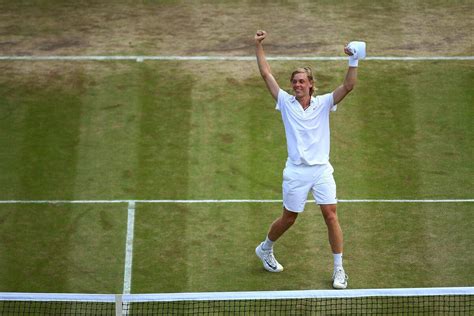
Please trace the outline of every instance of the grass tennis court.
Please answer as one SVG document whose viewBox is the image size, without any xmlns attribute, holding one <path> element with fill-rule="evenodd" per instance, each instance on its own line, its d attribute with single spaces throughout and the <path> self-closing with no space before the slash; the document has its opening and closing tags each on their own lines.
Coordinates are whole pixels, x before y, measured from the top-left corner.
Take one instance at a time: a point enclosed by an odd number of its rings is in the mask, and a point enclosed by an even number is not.
<svg viewBox="0 0 474 316">
<path fill-rule="evenodd" d="M 0 211 L 2 222 L 2 230 L 0 234 L 2 241 L 2 274 L 1 278 L 2 291 L 33 292 L 121 292 L 123 285 L 124 247 L 127 219 L 127 212 L 121 212 L 113 205 L 14 205 L 0 205 Z"/>
<path fill-rule="evenodd" d="M 281 173 L 287 155 L 282 121 L 259 75 L 255 61 L 63 62 L 36 62 L 0 61 L 0 200 L 281 199 Z M 308 0 L 298 2 L 308 22 L 312 14 L 328 12 L 333 22 L 324 36 L 313 32 L 325 26 L 324 20 L 315 22 L 310 36 L 297 48 L 302 39 L 292 24 L 261 22 L 255 10 L 258 4 L 202 1 L 196 4 L 168 1 L 152 1 L 133 6 L 128 3 L 82 6 L 71 3 L 53 7 L 48 0 L 40 6 L 0 2 L 6 34 L 2 34 L 0 55 L 89 55 L 93 54 L 196 55 L 252 55 L 252 35 L 256 28 L 266 28 L 272 37 L 267 54 L 295 56 L 333 56 L 351 36 L 360 36 L 361 28 L 346 29 L 343 25 L 360 22 L 365 11 L 376 21 L 364 33 L 377 56 L 472 56 L 472 21 L 467 16 L 473 3 L 461 0 L 454 5 L 434 0 L 429 8 L 421 2 L 377 3 L 371 12 L 372 1 L 344 2 L 337 8 L 325 0 L 313 6 Z M 474 63 L 469 61 L 365 61 L 360 64 L 358 86 L 331 118 L 331 156 L 340 199 L 473 199 L 473 136 Z M 318 208 L 311 204 L 275 249 L 286 271 L 279 275 L 265 273 L 253 251 L 282 207 L 276 204 L 136 204 L 132 280 L 131 293 L 316 289 L 330 288 L 331 258 L 324 224 Z M 48 292 L 121 293 L 123 289 L 125 249 L 127 230 L 127 204 L 0 204 L 0 292 Z M 340 203 L 338 210 L 345 237 L 345 264 L 352 288 L 473 286 L 473 203 Z M 346 61 L 273 61 L 270 65 L 283 87 L 292 69 L 303 64 L 315 67 L 318 93 L 327 93 L 343 80 Z M 268 3 L 268 10 L 279 16 L 292 11 L 296 1 Z M 176 16 L 176 28 L 167 35 L 163 31 L 170 22 L 168 14 Z M 223 25 L 215 37 L 204 35 L 218 25 Z M 65 28 L 58 28 L 57 14 L 64 16 Z M 386 22 L 390 29 L 384 33 L 376 29 Z M 29 17 L 23 25 L 13 26 L 21 17 Z M 389 33 L 401 43 L 391 46 Z M 134 25 L 126 32 L 116 25 Z M 92 23 L 79 24 L 82 15 Z M 395 22 L 403 14 L 405 22 Z M 186 34 L 194 26 L 196 34 Z M 181 39 L 176 45 L 172 37 Z"/>
<path fill-rule="evenodd" d="M 311 204 L 297 224 L 281 241 L 276 251 L 287 270 L 281 274 L 265 273 L 252 251 L 266 225 L 274 216 L 275 204 L 222 204 L 212 205 L 138 204 L 136 212 L 132 292 L 138 293 L 319 289 L 331 288 L 327 269 L 331 264 L 324 226 L 318 209 Z M 126 211 L 123 203 L 106 206 L 28 206 L 14 207 L 2 205 L 0 211 L 3 219 L 2 240 L 2 252 L 11 254 L 1 262 L 10 272 L 2 274 L 2 287 L 7 291 L 30 292 L 68 292 L 117 293 L 122 292 Z M 402 207 L 398 204 L 373 203 L 349 204 L 341 203 L 339 211 L 346 238 L 346 265 L 351 274 L 351 288 L 422 287 L 467 286 L 472 283 L 472 254 L 469 249 L 473 239 L 466 235 L 471 223 L 470 205 L 462 204 L 407 204 Z M 27 232 L 18 237 L 18 227 L 22 227 Z"/>
<path fill-rule="evenodd" d="M 153 63 L 111 62 L 67 63 L 19 62 L 2 65 L 7 70 L 2 78 L 2 109 L 1 140 L 3 148 L 10 148 L 2 153 L 2 199 L 186 199 L 229 198 L 274 199 L 281 196 L 281 173 L 286 157 L 286 146 L 281 119 L 252 62 L 157 62 Z M 471 126 L 473 90 L 472 61 L 428 62 L 387 62 L 369 61 L 361 69 L 358 89 L 342 105 L 332 118 L 332 162 L 335 167 L 339 198 L 466 198 L 470 196 L 472 180 L 472 149 L 473 131 Z M 343 75 L 345 64 L 325 61 L 316 64 L 320 77 L 319 93 L 328 92 Z M 273 68 L 279 78 L 285 78 L 286 70 L 296 67 L 299 62 L 274 62 Z"/>
</svg>

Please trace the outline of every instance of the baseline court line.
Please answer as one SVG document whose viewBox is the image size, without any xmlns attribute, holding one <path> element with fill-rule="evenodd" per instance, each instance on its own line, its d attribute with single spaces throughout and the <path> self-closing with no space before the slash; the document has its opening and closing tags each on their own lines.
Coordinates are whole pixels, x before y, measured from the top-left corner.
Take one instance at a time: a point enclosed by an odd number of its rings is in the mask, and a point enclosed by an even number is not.
<svg viewBox="0 0 474 316">
<path fill-rule="evenodd" d="M 180 203 L 184 204 L 203 203 L 282 203 L 282 200 L 235 199 L 214 199 L 192 200 L 127 200 L 122 200 L 0 200 L 0 204 L 107 204 L 128 203 L 129 207 L 133 202 L 133 209 L 137 203 Z M 467 203 L 474 202 L 474 199 L 339 199 L 338 203 Z M 316 202 L 313 200 L 309 200 L 306 202 Z"/>
<path fill-rule="evenodd" d="M 138 62 L 149 61 L 233 61 L 256 61 L 256 56 L 167 56 L 118 56 L 108 55 L 101 56 L 85 55 L 83 56 L 0 56 L 0 61 L 134 61 Z M 374 56 L 363 59 L 369 61 L 373 60 L 388 61 L 440 61 L 463 60 L 474 60 L 474 56 Z M 267 56 L 267 60 L 272 61 L 324 61 L 347 60 L 347 57 L 339 56 L 334 57 L 328 56 Z"/>
</svg>

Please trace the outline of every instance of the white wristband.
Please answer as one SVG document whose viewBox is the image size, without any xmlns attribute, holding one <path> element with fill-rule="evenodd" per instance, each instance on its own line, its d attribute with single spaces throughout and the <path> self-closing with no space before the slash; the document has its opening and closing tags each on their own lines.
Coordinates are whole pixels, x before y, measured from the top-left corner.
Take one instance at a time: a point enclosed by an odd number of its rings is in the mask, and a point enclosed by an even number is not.
<svg viewBox="0 0 474 316">
<path fill-rule="evenodd" d="M 349 57 L 349 63 L 348 61 L 349 67 L 358 67 L 358 59 L 357 59 L 352 56 Z"/>
</svg>

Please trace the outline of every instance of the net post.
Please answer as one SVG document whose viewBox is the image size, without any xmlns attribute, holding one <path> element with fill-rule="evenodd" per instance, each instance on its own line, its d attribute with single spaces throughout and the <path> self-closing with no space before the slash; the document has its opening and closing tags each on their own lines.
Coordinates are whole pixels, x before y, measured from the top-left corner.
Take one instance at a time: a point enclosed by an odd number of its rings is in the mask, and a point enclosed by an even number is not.
<svg viewBox="0 0 474 316">
<path fill-rule="evenodd" d="M 115 297 L 115 315 L 118 316 L 122 316 L 123 314 L 123 298 L 121 294 L 116 294 Z"/>
</svg>

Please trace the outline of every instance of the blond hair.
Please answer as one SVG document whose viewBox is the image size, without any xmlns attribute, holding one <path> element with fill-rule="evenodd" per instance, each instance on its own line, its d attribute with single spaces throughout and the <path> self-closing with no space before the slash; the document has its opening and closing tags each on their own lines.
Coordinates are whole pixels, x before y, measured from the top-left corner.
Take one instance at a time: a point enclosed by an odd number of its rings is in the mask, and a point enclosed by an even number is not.
<svg viewBox="0 0 474 316">
<path fill-rule="evenodd" d="M 312 69 L 309 67 L 305 67 L 301 68 L 298 68 L 294 71 L 293 71 L 291 75 L 290 82 L 292 82 L 294 78 L 295 75 L 299 73 L 303 73 L 306 74 L 308 79 L 312 85 L 309 92 L 310 92 L 310 96 L 312 96 L 315 90 L 314 81 L 315 81 L 313 76 Z"/>
</svg>

